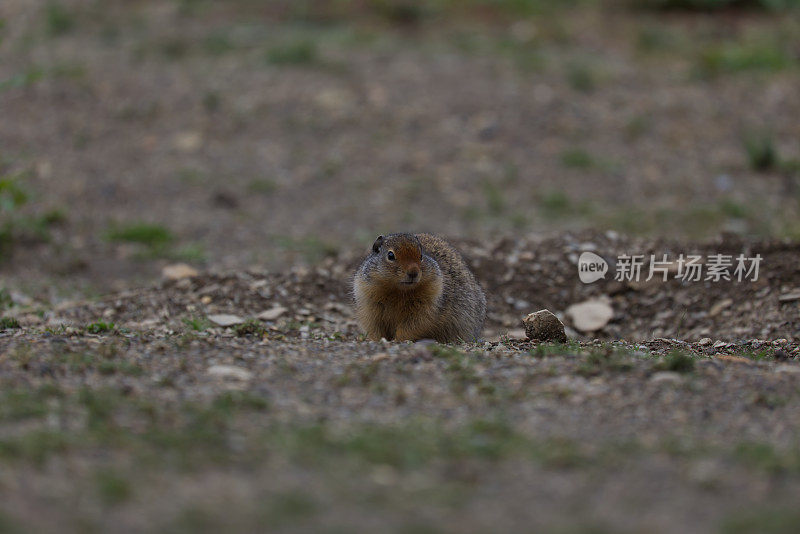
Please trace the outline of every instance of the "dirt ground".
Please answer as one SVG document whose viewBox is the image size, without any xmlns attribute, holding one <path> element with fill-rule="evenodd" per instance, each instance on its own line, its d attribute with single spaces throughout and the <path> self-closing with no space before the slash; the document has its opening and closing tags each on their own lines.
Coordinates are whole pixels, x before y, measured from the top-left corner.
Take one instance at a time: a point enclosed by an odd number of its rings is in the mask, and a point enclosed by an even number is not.
<svg viewBox="0 0 800 534">
<path fill-rule="evenodd" d="M 800 197 L 800 19 L 796 11 L 658 11 L 620 2 L 335 2 L 2 0 L 0 18 L 0 532 L 468 532 L 793 533 L 800 530 Z M 438 232 L 453 239 L 487 293 L 488 313 L 483 341 L 471 344 L 404 343 L 365 341 L 353 319 L 348 280 L 376 234 L 402 230 Z M 762 258 L 757 280 L 682 281 L 675 278 L 678 256 L 720 254 Z M 620 255 L 670 256 L 669 280 L 615 281 Z M 545 307 L 565 321 L 568 344 L 526 341 L 520 319 Z M 611 317 L 594 331 L 581 331 L 569 306 L 601 300 Z M 592 251 L 611 265 L 607 278 L 585 285 L 578 277 L 578 257 Z M 178 263 L 196 271 L 171 280 L 162 269 Z"/>
</svg>

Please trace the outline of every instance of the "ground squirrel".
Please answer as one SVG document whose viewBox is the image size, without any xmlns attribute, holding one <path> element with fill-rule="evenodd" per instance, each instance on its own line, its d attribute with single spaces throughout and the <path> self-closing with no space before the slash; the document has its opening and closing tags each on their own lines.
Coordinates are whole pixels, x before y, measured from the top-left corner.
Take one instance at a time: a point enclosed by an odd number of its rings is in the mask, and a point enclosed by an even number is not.
<svg viewBox="0 0 800 534">
<path fill-rule="evenodd" d="M 457 250 L 441 237 L 424 234 L 393 234 L 376 238 L 370 253 L 361 264 L 354 277 L 353 289 L 357 320 L 370 339 L 405 340 L 432 339 L 442 342 L 478 340 L 485 319 L 486 303 L 483 291 Z"/>
</svg>

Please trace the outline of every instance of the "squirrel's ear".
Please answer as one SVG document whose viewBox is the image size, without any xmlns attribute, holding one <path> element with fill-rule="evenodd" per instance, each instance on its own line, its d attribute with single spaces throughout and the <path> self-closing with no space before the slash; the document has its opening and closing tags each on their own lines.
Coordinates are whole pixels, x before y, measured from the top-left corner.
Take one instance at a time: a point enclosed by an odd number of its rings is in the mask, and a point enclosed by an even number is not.
<svg viewBox="0 0 800 534">
<path fill-rule="evenodd" d="M 374 253 L 378 253 L 379 252 L 384 240 L 384 236 L 383 235 L 379 235 L 375 241 L 372 246 L 372 249 Z"/>
</svg>

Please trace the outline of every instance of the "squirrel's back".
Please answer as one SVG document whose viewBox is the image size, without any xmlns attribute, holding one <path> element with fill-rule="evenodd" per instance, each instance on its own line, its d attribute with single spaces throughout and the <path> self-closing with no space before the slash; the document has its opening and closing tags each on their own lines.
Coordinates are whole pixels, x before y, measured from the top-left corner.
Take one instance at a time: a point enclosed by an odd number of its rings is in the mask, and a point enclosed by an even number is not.
<svg viewBox="0 0 800 534">
<path fill-rule="evenodd" d="M 484 293 L 458 251 L 445 240 L 436 235 L 424 234 L 394 234 L 378 237 L 370 253 L 356 272 L 353 287 L 358 322 L 371 339 L 413 340 L 431 338 L 441 342 L 478 339 L 485 319 L 486 305 Z"/>
</svg>

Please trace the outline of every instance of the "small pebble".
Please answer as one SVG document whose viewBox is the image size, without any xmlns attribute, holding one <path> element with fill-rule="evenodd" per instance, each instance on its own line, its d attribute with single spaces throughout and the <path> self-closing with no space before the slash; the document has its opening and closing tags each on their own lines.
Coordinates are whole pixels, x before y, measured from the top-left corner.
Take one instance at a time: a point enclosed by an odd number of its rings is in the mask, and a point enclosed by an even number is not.
<svg viewBox="0 0 800 534">
<path fill-rule="evenodd" d="M 234 326 L 245 322 L 245 320 L 238 316 L 230 314 L 215 314 L 208 316 L 209 321 L 219 326 L 226 327 Z"/>
<path fill-rule="evenodd" d="M 229 379 L 245 381 L 250 380 L 253 376 L 252 372 L 244 368 L 232 365 L 213 365 L 207 370 L 207 374 L 222 379 Z"/>
</svg>

